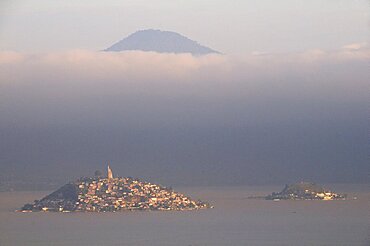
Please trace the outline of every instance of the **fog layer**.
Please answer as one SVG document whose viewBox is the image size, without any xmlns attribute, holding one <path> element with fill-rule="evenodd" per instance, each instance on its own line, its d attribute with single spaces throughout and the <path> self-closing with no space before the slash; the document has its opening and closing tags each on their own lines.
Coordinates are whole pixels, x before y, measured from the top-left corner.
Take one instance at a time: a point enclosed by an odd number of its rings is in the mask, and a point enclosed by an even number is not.
<svg viewBox="0 0 370 246">
<path fill-rule="evenodd" d="M 65 181 L 84 175 L 89 176 L 97 169 L 103 169 L 108 160 L 117 175 L 139 177 L 167 184 L 244 184 L 287 183 L 303 180 L 322 182 L 367 182 L 368 167 L 367 162 L 368 105 L 370 50 L 367 43 L 348 45 L 340 49 L 331 51 L 315 50 L 291 54 L 257 54 L 240 57 L 217 55 L 195 57 L 188 54 L 162 54 L 151 52 L 121 52 L 117 53 L 77 50 L 60 53 L 28 54 L 12 52 L 0 52 L 0 164 L 3 178 L 42 179 L 48 178 Z"/>
</svg>

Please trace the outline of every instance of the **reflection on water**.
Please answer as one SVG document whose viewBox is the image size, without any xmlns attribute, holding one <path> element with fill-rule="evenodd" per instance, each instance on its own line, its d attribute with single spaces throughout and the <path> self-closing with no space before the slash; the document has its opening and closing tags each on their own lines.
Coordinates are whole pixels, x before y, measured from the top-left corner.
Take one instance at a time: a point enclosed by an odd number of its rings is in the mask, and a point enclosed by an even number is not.
<svg viewBox="0 0 370 246">
<path fill-rule="evenodd" d="M 347 193 L 351 199 L 356 196 L 357 200 L 350 199 L 346 201 L 283 201 L 275 202 L 271 201 L 247 199 L 247 197 L 268 194 L 274 191 L 278 191 L 283 187 L 188 187 L 175 190 L 189 194 L 194 198 L 201 198 L 210 202 L 214 205 L 214 209 L 196 211 L 136 212 L 102 213 L 18 213 L 12 212 L 25 203 L 42 197 L 49 192 L 26 192 L 0 193 L 0 246 L 21 245 L 41 245 L 69 246 L 84 245 L 93 246 L 128 245 L 139 246 L 146 245 L 151 246 L 182 245 L 186 246 L 251 245 L 369 245 L 369 215 L 368 204 L 370 192 L 367 188 L 359 186 L 338 185 L 333 191 Z"/>
</svg>

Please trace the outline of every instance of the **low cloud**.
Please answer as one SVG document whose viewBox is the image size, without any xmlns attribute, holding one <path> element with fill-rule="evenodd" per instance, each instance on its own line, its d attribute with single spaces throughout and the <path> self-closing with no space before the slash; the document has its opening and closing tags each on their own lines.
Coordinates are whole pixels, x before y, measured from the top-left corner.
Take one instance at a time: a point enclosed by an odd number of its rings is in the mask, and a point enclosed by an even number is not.
<svg viewBox="0 0 370 246">
<path fill-rule="evenodd" d="M 369 45 L 367 42 L 362 42 L 358 43 L 354 43 L 343 46 L 342 49 L 349 50 L 355 50 L 364 49 L 368 49 Z"/>
<path fill-rule="evenodd" d="M 178 112 L 190 110 L 194 117 L 207 121 L 200 108 L 208 111 L 214 121 L 229 113 L 230 109 L 241 110 L 242 106 L 257 112 L 258 105 L 262 107 L 272 101 L 289 103 L 302 102 L 309 104 L 310 100 L 343 102 L 364 101 L 367 97 L 366 88 L 368 88 L 368 63 L 370 59 L 370 49 L 366 44 L 346 46 L 334 51 L 313 50 L 292 54 L 254 54 L 242 57 L 233 57 L 221 55 L 211 55 L 196 57 L 189 54 L 163 54 L 137 51 L 113 53 L 79 50 L 57 53 L 33 54 L 23 54 L 15 52 L 0 52 L 0 82 L 2 94 L 1 101 L 2 109 L 9 117 L 5 120 L 8 124 L 17 117 L 17 122 L 33 122 L 54 120 L 63 121 L 71 115 L 78 118 L 82 113 L 88 121 L 89 116 L 105 115 L 104 108 L 108 112 L 127 116 L 140 114 L 147 120 L 151 120 L 150 112 L 160 112 L 166 115 L 170 111 Z M 47 119 L 48 111 L 55 115 L 55 119 Z M 87 108 L 95 109 L 96 113 L 86 112 Z M 61 111 L 57 113 L 53 110 L 53 106 Z M 186 119 L 190 121 L 197 119 Z"/>
<path fill-rule="evenodd" d="M 95 52 L 83 50 L 75 50 L 61 53 L 31 54 L 24 54 L 13 52 L 0 52 L 0 60 L 1 68 L 3 73 L 1 78 L 4 84 L 9 80 L 7 76 L 15 73 L 20 76 L 14 79 L 19 82 L 24 79 L 21 75 L 27 75 L 28 78 L 43 78 L 52 74 L 54 75 L 49 79 L 51 83 L 56 80 L 66 81 L 67 80 L 92 80 L 90 81 L 102 80 L 106 81 L 113 80 L 123 80 L 127 81 L 131 79 L 142 80 L 180 79 L 189 78 L 190 74 L 203 68 L 222 67 L 226 64 L 226 60 L 223 56 L 213 55 L 195 57 L 189 54 L 163 54 L 152 52 L 133 51 L 116 53 L 108 52 Z"/>
<path fill-rule="evenodd" d="M 192 80 L 207 73 L 207 79 L 217 79 L 221 76 L 245 75 L 252 74 L 258 76 L 264 76 L 258 72 L 262 69 L 277 69 L 285 73 L 285 68 L 290 69 L 292 64 L 301 70 L 309 70 L 312 63 L 319 66 L 329 64 L 368 61 L 370 57 L 370 49 L 367 43 L 356 43 L 345 46 L 341 49 L 332 51 L 317 50 L 310 50 L 300 53 L 280 54 L 256 53 L 242 57 L 233 57 L 222 55 L 209 55 L 196 57 L 189 54 L 164 54 L 153 52 L 130 51 L 122 52 L 98 52 L 83 50 L 77 50 L 55 53 L 26 54 L 8 51 L 0 51 L 1 84 L 10 82 L 9 76 L 13 78 L 15 82 L 20 82 L 27 77 L 29 81 L 33 78 L 43 78 L 53 74 L 49 79 L 51 83 L 56 80 L 64 81 L 69 80 L 117 80 L 125 81 L 132 79 L 148 81 L 163 80 Z"/>
<path fill-rule="evenodd" d="M 83 170 L 90 170 L 108 159 L 113 159 L 118 173 L 129 173 L 134 176 L 154 178 L 172 184 L 178 182 L 207 184 L 227 181 L 231 183 L 288 182 L 307 177 L 311 180 L 323 180 L 327 182 L 365 182 L 368 163 L 366 144 L 367 140 L 370 49 L 367 44 L 346 46 L 334 51 L 314 50 L 290 54 L 276 54 L 256 53 L 242 57 L 218 55 L 195 57 L 188 54 L 162 54 L 136 51 L 115 53 L 78 50 L 58 53 L 28 54 L 13 52 L 0 52 L 0 156 L 4 174 L 15 173 L 26 176 L 33 174 L 37 177 L 63 172 L 67 178 L 76 175 L 89 175 Z"/>
</svg>

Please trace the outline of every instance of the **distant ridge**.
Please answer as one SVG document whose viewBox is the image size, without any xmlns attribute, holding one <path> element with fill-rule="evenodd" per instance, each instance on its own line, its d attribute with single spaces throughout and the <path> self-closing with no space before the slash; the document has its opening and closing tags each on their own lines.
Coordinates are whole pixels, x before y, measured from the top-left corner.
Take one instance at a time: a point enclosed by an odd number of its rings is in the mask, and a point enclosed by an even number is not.
<svg viewBox="0 0 370 246">
<path fill-rule="evenodd" d="M 136 32 L 132 34 L 120 41 L 114 44 L 110 47 L 103 51 L 110 51 L 114 52 L 134 50 L 147 51 L 152 51 L 162 53 L 190 53 L 194 55 L 219 54 L 221 53 L 212 49 L 202 45 L 176 32 L 156 30 L 152 29 L 142 30 Z"/>
</svg>

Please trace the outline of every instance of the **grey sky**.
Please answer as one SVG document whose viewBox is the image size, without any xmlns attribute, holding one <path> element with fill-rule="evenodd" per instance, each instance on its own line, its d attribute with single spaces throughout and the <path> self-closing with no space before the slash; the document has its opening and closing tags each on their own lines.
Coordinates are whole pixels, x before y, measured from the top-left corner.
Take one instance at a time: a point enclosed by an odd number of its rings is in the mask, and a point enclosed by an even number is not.
<svg viewBox="0 0 370 246">
<path fill-rule="evenodd" d="M 369 40 L 369 1 L 363 0 L 314 0 L 310 1 L 296 0 L 283 0 L 279 1 L 265 0 L 217 0 L 197 1 L 193 0 L 183 1 L 166 0 L 152 1 L 81 0 L 69 1 L 27 0 L 5 1 L 0 2 L 0 49 L 31 52 L 50 51 L 70 49 L 80 49 L 101 50 L 130 34 L 140 29 L 155 28 L 179 32 L 210 47 L 228 54 L 241 55 L 255 51 L 262 52 L 288 52 L 303 51 L 309 49 L 337 49 L 346 44 L 362 42 Z"/>
</svg>

